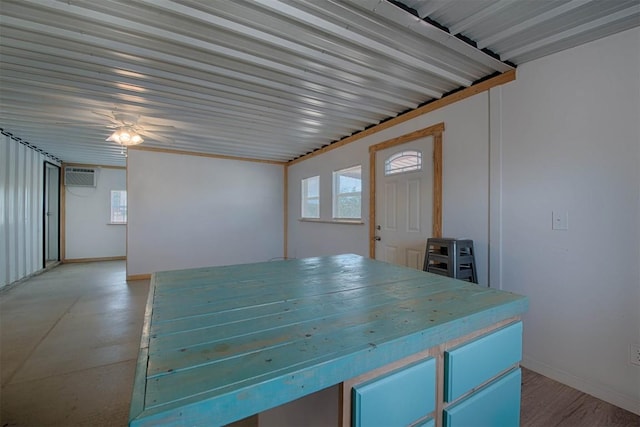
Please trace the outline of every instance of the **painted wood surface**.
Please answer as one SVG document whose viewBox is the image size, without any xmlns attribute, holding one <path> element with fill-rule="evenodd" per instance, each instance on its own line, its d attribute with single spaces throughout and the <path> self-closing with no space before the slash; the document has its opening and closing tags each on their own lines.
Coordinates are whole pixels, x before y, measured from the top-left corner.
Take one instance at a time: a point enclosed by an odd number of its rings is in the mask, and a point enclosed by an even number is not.
<svg viewBox="0 0 640 427">
<path fill-rule="evenodd" d="M 433 357 L 413 365 L 353 387 L 353 427 L 387 427 L 395 425 L 412 425 L 435 410 L 436 396 L 436 361 Z"/>
<path fill-rule="evenodd" d="M 492 427 L 496 426 L 505 427 L 518 427 L 520 416 L 521 374 L 521 369 L 516 369 L 467 397 L 444 411 L 444 427 Z"/>
<path fill-rule="evenodd" d="M 155 273 L 152 278 L 141 356 L 138 367 L 145 372 L 136 376 L 133 400 L 139 404 L 131 410 L 130 425 L 222 425 L 293 400 L 521 313 L 528 307 L 525 297 L 353 255 L 333 256 Z"/>
<path fill-rule="evenodd" d="M 445 400 L 450 403 L 465 393 L 487 381 L 514 365 L 518 364 L 522 358 L 522 322 L 518 322 L 450 350 L 445 352 Z"/>
</svg>

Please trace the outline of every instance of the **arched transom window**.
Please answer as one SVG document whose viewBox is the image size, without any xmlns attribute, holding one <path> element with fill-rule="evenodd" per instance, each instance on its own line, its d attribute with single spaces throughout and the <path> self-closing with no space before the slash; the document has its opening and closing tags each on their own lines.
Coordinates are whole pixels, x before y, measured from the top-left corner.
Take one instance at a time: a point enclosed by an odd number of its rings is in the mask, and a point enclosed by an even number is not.
<svg viewBox="0 0 640 427">
<path fill-rule="evenodd" d="M 400 151 L 392 155 L 385 160 L 385 167 L 384 171 L 386 176 L 401 173 L 414 171 L 418 171 L 422 169 L 422 153 L 416 150 Z"/>
</svg>

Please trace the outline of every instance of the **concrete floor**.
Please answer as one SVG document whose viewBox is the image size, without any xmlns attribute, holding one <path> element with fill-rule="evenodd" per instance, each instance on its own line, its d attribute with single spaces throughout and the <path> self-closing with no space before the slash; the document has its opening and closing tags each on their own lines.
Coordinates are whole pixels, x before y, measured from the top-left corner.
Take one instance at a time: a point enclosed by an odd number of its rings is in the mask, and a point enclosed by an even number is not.
<svg viewBox="0 0 640 427">
<path fill-rule="evenodd" d="M 124 261 L 61 265 L 0 294 L 0 370 L 1 378 L 0 401 L 0 426 L 123 426 L 127 424 L 132 386 L 148 289 L 148 281 L 126 282 Z"/>
</svg>

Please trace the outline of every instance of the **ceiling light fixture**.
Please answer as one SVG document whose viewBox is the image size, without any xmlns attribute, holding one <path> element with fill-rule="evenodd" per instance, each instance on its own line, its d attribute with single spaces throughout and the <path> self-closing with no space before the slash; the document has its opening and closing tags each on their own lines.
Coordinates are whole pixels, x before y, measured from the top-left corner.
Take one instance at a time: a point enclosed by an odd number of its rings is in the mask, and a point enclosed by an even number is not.
<svg viewBox="0 0 640 427">
<path fill-rule="evenodd" d="M 119 128 L 111 135 L 105 141 L 113 141 L 123 146 L 128 146 L 137 145 L 143 142 L 143 139 L 133 128 L 125 126 Z"/>
</svg>

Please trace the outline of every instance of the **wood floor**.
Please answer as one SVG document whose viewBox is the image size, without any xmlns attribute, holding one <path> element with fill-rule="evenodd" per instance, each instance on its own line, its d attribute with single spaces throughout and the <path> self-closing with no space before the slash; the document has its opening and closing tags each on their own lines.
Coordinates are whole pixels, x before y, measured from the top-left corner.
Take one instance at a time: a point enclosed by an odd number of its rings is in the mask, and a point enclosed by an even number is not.
<svg viewBox="0 0 640 427">
<path fill-rule="evenodd" d="M 0 293 L 0 427 L 86 426 L 101 427 L 126 425 L 149 281 L 126 282 L 124 261 L 62 265 Z M 523 368 L 522 408 L 521 425 L 527 427 L 579 426 L 584 427 L 640 427 L 640 417 Z"/>
<path fill-rule="evenodd" d="M 640 416 L 634 414 L 531 371 L 523 368 L 521 415 L 521 427 L 552 427 L 556 426 L 567 427 L 575 426 L 584 427 L 640 427 Z"/>
</svg>

